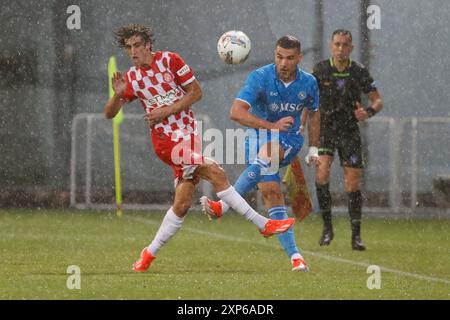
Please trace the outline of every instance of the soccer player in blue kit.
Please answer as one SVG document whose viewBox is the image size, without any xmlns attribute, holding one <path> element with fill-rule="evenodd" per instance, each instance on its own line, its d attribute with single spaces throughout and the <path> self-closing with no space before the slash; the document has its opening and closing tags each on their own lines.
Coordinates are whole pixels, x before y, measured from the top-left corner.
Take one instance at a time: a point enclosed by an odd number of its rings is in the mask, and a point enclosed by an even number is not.
<svg viewBox="0 0 450 320">
<path fill-rule="evenodd" d="M 318 150 L 320 129 L 319 92 L 317 81 L 312 75 L 302 70 L 298 65 L 302 58 L 300 41 L 291 35 L 287 35 L 280 38 L 276 43 L 274 63 L 264 66 L 250 73 L 243 87 L 233 103 L 230 113 L 231 119 L 247 127 L 245 145 L 247 168 L 242 173 L 233 187 L 242 196 L 257 186 L 262 193 L 265 205 L 271 218 L 279 220 L 287 218 L 287 214 L 280 182 L 279 168 L 287 166 L 300 150 L 303 144 L 304 137 L 300 131 L 302 110 L 307 107 L 309 120 L 308 126 L 309 146 L 309 152 L 305 159 L 307 164 L 318 163 Z M 292 271 L 308 271 L 308 267 L 296 244 L 293 229 L 281 235 L 277 235 L 281 245 L 291 260 Z M 220 218 L 230 207 L 221 201 L 213 201 L 204 196 L 201 199 L 203 211 L 213 218 Z"/>
</svg>

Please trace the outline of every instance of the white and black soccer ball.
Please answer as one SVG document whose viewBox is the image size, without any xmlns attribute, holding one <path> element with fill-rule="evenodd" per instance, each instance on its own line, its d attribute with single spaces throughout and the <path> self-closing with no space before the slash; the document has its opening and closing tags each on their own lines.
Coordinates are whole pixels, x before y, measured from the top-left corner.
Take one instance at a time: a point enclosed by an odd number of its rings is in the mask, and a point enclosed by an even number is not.
<svg viewBox="0 0 450 320">
<path fill-rule="evenodd" d="M 248 36 L 244 32 L 236 30 L 232 30 L 224 33 L 220 38 L 218 42 L 217 47 L 218 53 L 221 59 L 228 64 L 239 64 L 244 62 L 248 57 L 250 53 L 251 47 L 251 42 Z"/>
</svg>

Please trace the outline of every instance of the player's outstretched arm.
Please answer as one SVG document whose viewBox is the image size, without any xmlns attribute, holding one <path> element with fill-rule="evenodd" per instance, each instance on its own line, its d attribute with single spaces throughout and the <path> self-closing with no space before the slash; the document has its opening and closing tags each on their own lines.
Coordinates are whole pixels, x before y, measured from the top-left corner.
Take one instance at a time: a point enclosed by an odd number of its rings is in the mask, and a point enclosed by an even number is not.
<svg viewBox="0 0 450 320">
<path fill-rule="evenodd" d="M 119 72 L 116 72 L 113 76 L 112 81 L 112 85 L 114 92 L 114 96 L 109 99 L 104 108 L 104 113 L 106 118 L 110 119 L 114 118 L 126 101 L 121 97 L 125 91 L 126 87 L 126 83 Z"/>
</svg>

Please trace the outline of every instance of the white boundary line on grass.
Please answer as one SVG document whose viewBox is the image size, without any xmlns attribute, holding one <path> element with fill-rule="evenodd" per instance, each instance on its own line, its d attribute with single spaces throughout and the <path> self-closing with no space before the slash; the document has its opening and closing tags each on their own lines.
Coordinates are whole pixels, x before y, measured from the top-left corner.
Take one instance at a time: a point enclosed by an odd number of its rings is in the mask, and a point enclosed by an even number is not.
<svg viewBox="0 0 450 320">
<path fill-rule="evenodd" d="M 253 244 L 273 248 L 278 248 L 278 246 L 267 243 L 261 242 L 256 242 L 242 238 L 237 237 L 229 236 L 222 234 L 214 233 L 194 228 L 184 226 L 182 229 L 190 232 L 208 236 L 211 237 L 237 242 Z M 422 280 L 439 282 L 447 284 L 450 284 L 450 280 L 428 276 L 420 274 L 412 273 L 390 268 L 379 266 L 381 271 L 393 273 L 398 275 L 410 277 Z M 336 262 L 338 262 L 364 267 L 366 268 L 371 265 L 371 264 L 337 257 L 319 253 L 305 250 L 301 250 L 310 255 Z M 156 225 L 160 225 L 161 221 L 156 221 L 144 218 L 138 217 L 134 217 L 126 216 L 127 219 L 145 223 L 145 224 Z"/>
</svg>

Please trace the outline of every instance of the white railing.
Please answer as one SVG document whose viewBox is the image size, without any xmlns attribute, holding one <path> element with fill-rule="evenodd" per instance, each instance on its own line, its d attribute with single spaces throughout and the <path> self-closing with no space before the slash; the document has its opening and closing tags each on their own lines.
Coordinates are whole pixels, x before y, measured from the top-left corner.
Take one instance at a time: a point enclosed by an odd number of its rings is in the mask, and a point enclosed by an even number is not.
<svg viewBox="0 0 450 320">
<path fill-rule="evenodd" d="M 411 118 L 399 120 L 394 118 L 377 116 L 368 121 L 368 125 L 384 124 L 388 126 L 389 134 L 389 159 L 389 190 L 388 207 L 365 207 L 364 211 L 376 213 L 403 214 L 413 214 L 417 211 L 418 178 L 418 124 L 450 124 L 450 118 Z M 92 203 L 92 168 L 93 143 L 92 138 L 93 122 L 102 120 L 106 121 L 103 114 L 82 113 L 75 116 L 72 125 L 71 156 L 70 199 L 70 206 L 81 209 L 115 209 L 115 203 Z M 410 155 L 411 176 L 410 191 L 411 197 L 409 205 L 404 205 L 402 198 L 402 191 L 405 191 L 401 184 L 401 175 L 404 169 L 401 164 L 405 160 L 402 153 L 405 129 L 407 125 L 411 125 L 411 147 L 408 151 Z M 79 156 L 77 146 L 80 133 L 78 127 L 84 120 L 86 124 L 86 136 L 84 161 L 86 162 L 84 170 L 84 202 L 77 202 L 77 160 Z M 155 204 L 130 204 L 124 203 L 124 209 L 135 210 L 145 209 L 146 210 L 167 208 L 167 205 Z M 201 182 L 200 187 L 203 194 L 212 195 L 212 189 L 208 182 Z M 198 120 L 202 120 L 205 128 L 212 128 L 212 123 L 207 115 L 197 115 Z M 143 116 L 136 114 L 124 114 L 124 120 L 140 120 Z M 438 211 L 449 215 L 450 209 L 442 209 L 426 208 L 425 210 Z M 335 207 L 336 211 L 346 211 L 346 207 Z M 450 174 L 450 159 L 448 159 L 447 167 Z M 310 188 L 314 187 L 314 182 L 309 180 Z M 369 143 L 377 143 L 380 141 L 372 141 L 369 136 Z M 261 208 L 261 198 L 257 205 Z"/>
<path fill-rule="evenodd" d="M 418 177 L 418 159 L 417 161 L 418 154 L 417 149 L 418 151 L 418 124 L 443 124 L 450 125 L 450 117 L 445 118 L 433 117 L 414 117 L 404 122 L 410 122 L 412 127 L 411 134 L 411 170 L 412 174 L 411 179 L 411 200 L 409 209 L 412 213 L 416 211 L 417 203 Z M 450 173 L 450 157 L 445 164 L 447 168 L 447 172 Z M 442 146 L 445 146 L 448 150 L 444 143 L 444 141 L 449 139 L 445 137 L 441 137 L 442 139 Z M 448 214 L 450 213 L 450 209 L 445 210 L 439 209 L 444 212 Z M 439 153 L 443 150 L 436 150 L 436 153 Z"/>
</svg>

